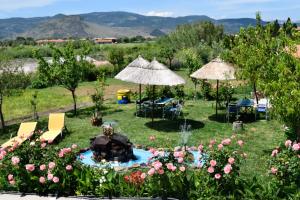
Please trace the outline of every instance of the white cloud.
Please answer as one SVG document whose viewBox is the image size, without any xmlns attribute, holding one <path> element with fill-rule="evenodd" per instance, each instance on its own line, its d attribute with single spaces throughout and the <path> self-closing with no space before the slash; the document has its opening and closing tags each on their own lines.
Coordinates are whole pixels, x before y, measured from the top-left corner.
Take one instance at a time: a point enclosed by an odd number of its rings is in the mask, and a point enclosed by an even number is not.
<svg viewBox="0 0 300 200">
<path fill-rule="evenodd" d="M 169 17 L 173 16 L 173 12 L 163 11 L 150 11 L 145 14 L 147 16 L 152 16 L 165 17 Z"/>
<path fill-rule="evenodd" d="M 53 3 L 58 0 L 0 0 L 0 11 L 4 11 L 8 12 L 13 11 L 24 8 L 39 7 L 41 7 L 52 4 Z"/>
</svg>

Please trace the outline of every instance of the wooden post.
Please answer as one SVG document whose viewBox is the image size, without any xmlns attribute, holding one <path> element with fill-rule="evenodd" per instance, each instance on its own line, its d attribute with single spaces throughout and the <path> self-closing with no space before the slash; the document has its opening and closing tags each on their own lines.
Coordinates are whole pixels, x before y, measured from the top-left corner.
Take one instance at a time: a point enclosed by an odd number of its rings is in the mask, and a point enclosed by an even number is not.
<svg viewBox="0 0 300 200">
<path fill-rule="evenodd" d="M 152 93 L 152 125 L 153 127 L 154 117 L 154 93 L 155 87 L 153 84 Z"/>
<path fill-rule="evenodd" d="M 141 84 L 139 84 L 139 114 L 141 111 Z"/>
</svg>

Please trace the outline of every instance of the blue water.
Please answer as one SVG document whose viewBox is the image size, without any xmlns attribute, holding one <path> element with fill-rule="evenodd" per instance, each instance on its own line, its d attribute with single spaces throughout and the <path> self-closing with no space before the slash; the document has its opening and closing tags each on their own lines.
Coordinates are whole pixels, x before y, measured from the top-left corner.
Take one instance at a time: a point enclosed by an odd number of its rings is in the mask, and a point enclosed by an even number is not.
<svg viewBox="0 0 300 200">
<path fill-rule="evenodd" d="M 136 156 L 137 160 L 132 160 L 128 162 L 124 163 L 118 162 L 113 162 L 113 161 L 109 163 L 109 166 L 114 167 L 131 167 L 137 164 L 141 165 L 145 165 L 149 162 L 149 158 L 151 158 L 152 154 L 151 152 L 142 149 L 138 149 L 134 148 L 133 151 L 134 155 Z M 82 163 L 90 166 L 101 167 L 106 167 L 107 165 L 108 164 L 103 164 L 99 162 L 95 162 L 93 158 L 93 152 L 90 150 L 80 154 L 84 156 L 83 160 L 82 158 L 81 161 Z M 203 156 L 197 151 L 191 151 L 194 157 L 194 161 L 191 165 L 197 166 L 201 165 L 201 167 L 204 163 L 204 156 Z"/>
</svg>

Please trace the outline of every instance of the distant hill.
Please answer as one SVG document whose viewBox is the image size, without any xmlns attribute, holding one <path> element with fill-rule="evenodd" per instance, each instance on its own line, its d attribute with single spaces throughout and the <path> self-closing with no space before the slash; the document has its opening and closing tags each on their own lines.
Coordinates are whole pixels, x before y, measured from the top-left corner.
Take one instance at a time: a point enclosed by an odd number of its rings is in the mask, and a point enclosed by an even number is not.
<svg viewBox="0 0 300 200">
<path fill-rule="evenodd" d="M 0 19 L 0 39 L 12 39 L 18 36 L 31 37 L 36 39 L 51 38 L 84 37 L 130 37 L 139 35 L 147 37 L 154 36 L 161 36 L 175 29 L 177 25 L 201 21 L 211 21 L 216 24 L 223 24 L 226 32 L 231 33 L 237 33 L 241 27 L 247 27 L 256 23 L 255 19 L 248 18 L 232 19 L 226 19 L 216 20 L 204 15 L 199 15 L 180 17 L 166 17 L 146 16 L 138 14 L 125 12 L 94 12 L 92 13 L 73 15 L 67 15 L 59 14 L 52 17 L 19 18 Z"/>
</svg>

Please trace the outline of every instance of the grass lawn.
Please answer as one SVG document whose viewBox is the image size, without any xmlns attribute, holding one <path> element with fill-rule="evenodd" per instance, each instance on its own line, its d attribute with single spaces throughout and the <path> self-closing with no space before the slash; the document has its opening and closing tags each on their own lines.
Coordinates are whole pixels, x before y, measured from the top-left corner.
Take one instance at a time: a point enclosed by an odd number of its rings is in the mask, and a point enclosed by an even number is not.
<svg viewBox="0 0 300 200">
<path fill-rule="evenodd" d="M 151 119 L 147 118 L 139 118 L 134 115 L 135 109 L 135 104 L 119 105 L 115 103 L 115 94 L 117 89 L 122 88 L 130 88 L 136 91 L 137 85 L 122 82 L 112 79 L 107 79 L 110 85 L 107 89 L 105 98 L 107 99 L 103 113 L 105 121 L 114 121 L 118 123 L 118 128 L 120 132 L 127 135 L 133 143 L 158 147 L 174 147 L 180 144 L 179 126 L 184 123 L 184 119 L 176 120 L 172 121 L 168 120 L 155 119 L 154 126 L 151 125 Z M 266 177 L 267 169 L 266 163 L 272 149 L 278 145 L 284 138 L 283 131 L 279 122 L 275 120 L 268 121 L 262 120 L 245 124 L 245 131 L 238 136 L 245 141 L 244 150 L 247 153 L 248 157 L 241 169 L 242 175 L 248 177 L 255 175 Z M 225 123 L 224 111 L 220 110 L 221 115 L 219 120 L 215 120 L 214 113 L 214 101 L 190 100 L 185 102 L 183 113 L 186 120 L 192 127 L 192 135 L 189 140 L 189 145 L 198 145 L 201 143 L 207 144 L 213 138 L 219 140 L 232 136 L 232 125 L 229 123 Z M 92 115 L 93 108 L 81 109 L 77 117 L 73 117 L 71 113 L 67 113 L 66 124 L 70 132 L 63 138 L 58 140 L 57 145 L 62 148 L 76 142 L 81 148 L 89 147 L 89 139 L 101 133 L 100 128 L 91 126 L 90 120 Z M 68 91 L 60 87 L 53 87 L 45 89 L 38 90 L 38 105 L 39 111 L 66 106 L 72 104 L 71 96 Z M 4 105 L 4 111 L 6 119 L 9 119 L 31 113 L 30 108 L 30 100 L 33 90 L 27 89 L 23 94 L 6 98 Z M 82 83 L 77 91 L 78 98 L 78 102 L 86 102 L 90 101 L 89 94 L 92 94 L 95 83 Z M 15 133 L 19 125 L 15 125 L 8 128 L 5 132 L 0 135 L 0 143 L 2 143 L 10 137 L 11 133 Z M 237 97 L 241 97 L 250 92 L 249 88 L 239 88 Z M 39 128 L 46 129 L 48 117 L 40 119 Z M 157 139 L 153 143 L 148 140 L 150 135 L 155 135 Z M 193 88 L 192 84 L 189 80 L 187 84 L 188 89 Z M 179 74 L 185 76 L 184 72 L 180 71 Z"/>
</svg>

